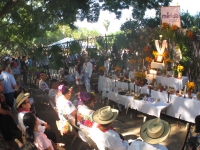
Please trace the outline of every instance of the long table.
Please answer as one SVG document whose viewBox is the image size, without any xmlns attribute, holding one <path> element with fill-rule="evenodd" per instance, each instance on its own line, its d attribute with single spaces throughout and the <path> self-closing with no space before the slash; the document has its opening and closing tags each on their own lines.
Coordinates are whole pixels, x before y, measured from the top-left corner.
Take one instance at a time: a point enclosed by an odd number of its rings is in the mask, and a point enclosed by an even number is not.
<svg viewBox="0 0 200 150">
<path fill-rule="evenodd" d="M 200 115 L 200 101 L 199 101 L 195 98 L 193 99 L 187 98 L 187 94 L 186 97 L 186 98 L 181 97 L 177 97 L 175 94 L 171 94 L 173 95 L 170 95 L 170 101 L 171 105 L 167 107 L 166 115 L 168 115 L 175 118 L 179 118 L 179 115 L 181 120 L 185 120 L 185 121 L 194 123 L 196 115 Z M 98 85 L 99 90 L 102 91 L 107 91 L 106 94 L 103 95 L 111 100 L 123 105 L 127 108 L 129 106 L 134 109 L 136 109 L 137 106 L 139 112 L 139 106 L 141 109 L 148 106 L 140 106 L 140 101 L 136 102 L 132 99 L 134 98 L 130 96 L 120 95 L 119 94 L 112 91 L 112 88 L 110 89 L 103 90 L 103 85 Z M 167 102 L 167 92 L 165 91 L 162 92 L 151 90 L 151 97 L 158 98 L 163 102 Z M 100 84 L 104 84 L 103 80 L 108 79 L 114 86 L 115 82 L 112 81 L 114 80 L 104 77 L 100 76 L 99 79 Z M 141 93 L 149 93 L 149 88 L 148 90 L 147 86 L 145 86 L 141 88 Z M 150 113 L 152 112 L 143 112 L 151 114 Z M 127 83 L 123 83 L 123 84 L 127 84 L 128 85 Z M 157 113 L 155 112 L 155 114 L 159 114 Z M 130 87 L 132 87 L 131 84 Z"/>
</svg>

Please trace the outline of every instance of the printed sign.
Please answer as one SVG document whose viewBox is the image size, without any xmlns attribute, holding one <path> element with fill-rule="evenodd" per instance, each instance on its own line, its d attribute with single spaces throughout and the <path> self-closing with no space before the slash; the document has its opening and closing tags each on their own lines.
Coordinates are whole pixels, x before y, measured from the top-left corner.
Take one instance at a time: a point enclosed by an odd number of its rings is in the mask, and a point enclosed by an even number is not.
<svg viewBox="0 0 200 150">
<path fill-rule="evenodd" d="M 171 26 L 172 25 L 178 25 L 176 26 L 181 27 L 180 16 L 180 7 L 178 6 L 170 6 L 168 7 L 161 7 L 161 19 L 162 23 L 167 23 Z"/>
</svg>

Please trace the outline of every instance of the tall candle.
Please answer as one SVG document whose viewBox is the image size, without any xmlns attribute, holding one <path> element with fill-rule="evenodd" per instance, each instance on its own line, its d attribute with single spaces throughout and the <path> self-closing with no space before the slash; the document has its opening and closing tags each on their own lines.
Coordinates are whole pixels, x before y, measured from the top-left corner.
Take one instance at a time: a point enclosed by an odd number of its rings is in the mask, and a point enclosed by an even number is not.
<svg viewBox="0 0 200 150">
<path fill-rule="evenodd" d="M 134 83 L 134 93 L 135 91 L 135 81 Z"/>
<path fill-rule="evenodd" d="M 144 67 L 144 58 L 143 60 L 143 69 Z"/>
<path fill-rule="evenodd" d="M 183 93 L 185 96 L 186 92 L 187 86 L 185 85 L 184 89 L 184 93 Z"/>
</svg>

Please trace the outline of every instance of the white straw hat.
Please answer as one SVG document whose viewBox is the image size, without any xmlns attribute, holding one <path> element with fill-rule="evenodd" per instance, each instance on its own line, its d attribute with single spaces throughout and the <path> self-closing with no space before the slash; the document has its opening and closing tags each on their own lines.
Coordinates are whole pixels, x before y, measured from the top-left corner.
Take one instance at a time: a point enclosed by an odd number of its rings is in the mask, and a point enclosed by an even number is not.
<svg viewBox="0 0 200 150">
<path fill-rule="evenodd" d="M 114 121 L 118 115 L 118 110 L 116 109 L 111 109 L 111 108 L 110 106 L 106 106 L 106 107 L 101 108 L 97 110 L 94 112 L 92 117 L 94 121 L 100 124 L 108 124 Z"/>
<path fill-rule="evenodd" d="M 142 139 L 146 142 L 150 144 L 156 144 L 161 142 L 165 140 L 168 136 L 170 132 L 170 127 L 169 123 L 165 121 L 160 119 L 161 118 L 157 118 L 149 120 L 144 123 L 143 124 L 140 129 L 140 135 Z"/>
</svg>

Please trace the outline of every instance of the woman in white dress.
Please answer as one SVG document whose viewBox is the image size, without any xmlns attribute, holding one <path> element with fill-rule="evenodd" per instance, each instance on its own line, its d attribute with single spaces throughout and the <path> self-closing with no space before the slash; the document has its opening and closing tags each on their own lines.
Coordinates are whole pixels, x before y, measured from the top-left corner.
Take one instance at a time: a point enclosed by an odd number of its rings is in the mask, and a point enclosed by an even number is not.
<svg viewBox="0 0 200 150">
<path fill-rule="evenodd" d="M 78 64 L 76 68 L 75 75 L 76 84 L 78 87 L 79 93 L 81 91 L 81 87 L 83 84 L 83 79 L 82 68 L 82 64 Z"/>
</svg>

